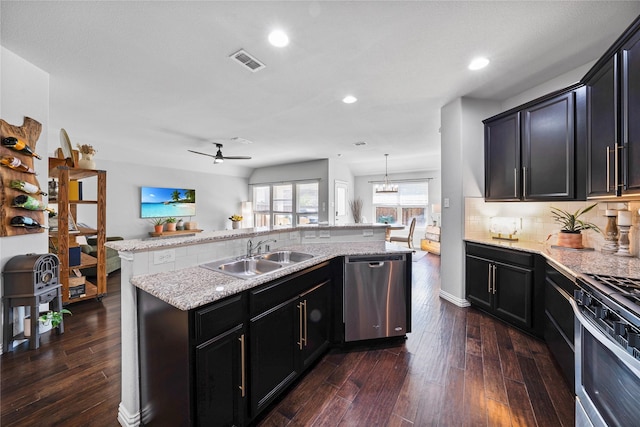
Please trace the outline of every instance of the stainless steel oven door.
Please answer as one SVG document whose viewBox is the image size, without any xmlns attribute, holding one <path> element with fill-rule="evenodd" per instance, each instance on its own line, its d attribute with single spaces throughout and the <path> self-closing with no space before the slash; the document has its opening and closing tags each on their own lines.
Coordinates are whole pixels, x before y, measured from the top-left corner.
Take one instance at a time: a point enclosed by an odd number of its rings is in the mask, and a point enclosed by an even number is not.
<svg viewBox="0 0 640 427">
<path fill-rule="evenodd" d="M 575 348 L 576 366 L 575 379 L 576 401 L 576 426 L 583 425 L 577 423 L 586 416 L 594 427 L 632 426 L 637 424 L 640 419 L 640 405 L 637 400 L 640 395 L 640 362 L 613 341 L 590 319 L 582 313 L 573 298 L 570 302 L 573 308 L 575 316 Z"/>
</svg>

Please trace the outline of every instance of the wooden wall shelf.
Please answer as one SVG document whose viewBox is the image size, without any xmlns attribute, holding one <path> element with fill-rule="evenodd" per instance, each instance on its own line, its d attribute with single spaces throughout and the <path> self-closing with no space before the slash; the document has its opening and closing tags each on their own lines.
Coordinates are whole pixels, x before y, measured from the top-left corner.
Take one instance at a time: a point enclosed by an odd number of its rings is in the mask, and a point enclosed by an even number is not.
<svg viewBox="0 0 640 427">
<path fill-rule="evenodd" d="M 164 231 L 159 233 L 153 232 L 149 232 L 149 235 L 153 237 L 165 237 L 170 236 L 185 235 L 199 233 L 203 231 L 203 230 L 198 229 L 195 229 L 191 230 L 184 230 L 168 231 Z"/>
</svg>

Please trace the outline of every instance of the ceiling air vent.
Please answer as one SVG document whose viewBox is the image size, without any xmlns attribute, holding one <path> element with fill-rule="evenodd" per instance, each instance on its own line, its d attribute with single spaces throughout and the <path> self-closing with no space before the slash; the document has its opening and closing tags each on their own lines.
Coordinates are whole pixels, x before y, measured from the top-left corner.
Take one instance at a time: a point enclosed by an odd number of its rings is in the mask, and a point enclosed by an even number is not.
<svg viewBox="0 0 640 427">
<path fill-rule="evenodd" d="M 251 71 L 256 72 L 266 67 L 265 65 L 245 51 L 246 50 L 241 49 L 235 53 L 230 56 L 230 58 L 238 62 L 245 67 Z"/>
</svg>

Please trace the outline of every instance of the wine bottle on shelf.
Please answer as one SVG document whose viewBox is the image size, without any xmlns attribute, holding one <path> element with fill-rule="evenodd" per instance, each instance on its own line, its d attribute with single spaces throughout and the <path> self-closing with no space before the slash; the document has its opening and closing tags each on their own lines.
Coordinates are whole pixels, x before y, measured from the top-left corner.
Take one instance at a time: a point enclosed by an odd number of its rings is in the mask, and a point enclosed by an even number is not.
<svg viewBox="0 0 640 427">
<path fill-rule="evenodd" d="M 14 137 L 7 137 L 2 140 L 2 146 L 4 146 L 31 156 L 41 160 L 41 157 L 30 148 L 24 141 Z"/>
<path fill-rule="evenodd" d="M 15 227 L 36 228 L 48 228 L 43 226 L 35 220 L 29 217 L 21 216 L 16 216 L 11 219 L 10 224 Z"/>
<path fill-rule="evenodd" d="M 0 160 L 0 164 L 5 166 L 22 172 L 29 173 L 36 175 L 36 173 L 33 169 L 21 162 L 18 158 L 11 156 L 3 156 Z"/>
<path fill-rule="evenodd" d="M 22 180 L 11 180 L 10 187 L 30 194 L 39 194 L 45 196 L 48 194 L 40 190 L 39 187 L 33 184 L 26 182 Z"/>
<path fill-rule="evenodd" d="M 42 202 L 30 196 L 26 195 L 18 195 L 13 200 L 13 207 L 17 207 L 37 211 L 44 211 L 45 207 Z"/>
</svg>

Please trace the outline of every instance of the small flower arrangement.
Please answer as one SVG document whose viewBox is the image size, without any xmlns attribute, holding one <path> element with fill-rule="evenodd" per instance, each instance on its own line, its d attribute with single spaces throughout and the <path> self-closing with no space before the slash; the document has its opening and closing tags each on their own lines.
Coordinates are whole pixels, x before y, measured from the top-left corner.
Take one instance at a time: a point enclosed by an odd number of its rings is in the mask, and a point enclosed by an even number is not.
<svg viewBox="0 0 640 427">
<path fill-rule="evenodd" d="M 97 151 L 92 145 L 86 144 L 77 144 L 78 149 L 80 153 L 85 154 L 94 155 Z"/>
<path fill-rule="evenodd" d="M 228 218 L 234 222 L 238 222 L 243 220 L 243 217 L 241 215 L 237 215 L 235 214 Z"/>
</svg>

